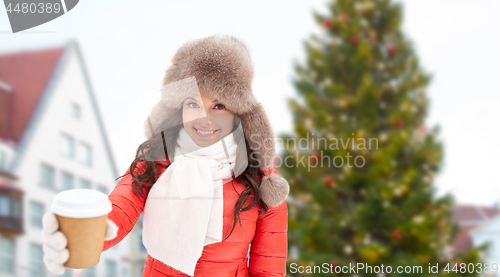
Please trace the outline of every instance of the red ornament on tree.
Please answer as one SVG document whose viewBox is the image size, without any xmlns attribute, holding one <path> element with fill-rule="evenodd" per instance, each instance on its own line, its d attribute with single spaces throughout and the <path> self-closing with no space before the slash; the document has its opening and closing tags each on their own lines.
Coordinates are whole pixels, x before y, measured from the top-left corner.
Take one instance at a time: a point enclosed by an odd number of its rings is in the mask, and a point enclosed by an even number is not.
<svg viewBox="0 0 500 277">
<path fill-rule="evenodd" d="M 327 186 L 331 186 L 334 182 L 333 178 L 331 176 L 327 176 L 323 178 L 325 179 L 323 180 L 325 185 Z"/>
<path fill-rule="evenodd" d="M 403 127 L 404 123 L 402 122 L 404 121 L 398 120 L 395 122 L 395 126 L 400 128 Z"/>
<path fill-rule="evenodd" d="M 395 46 L 391 44 L 391 46 L 390 44 L 387 48 L 387 52 L 392 55 L 393 54 L 396 52 L 396 48 Z"/>
<path fill-rule="evenodd" d="M 400 239 L 402 235 L 401 234 L 398 230 L 394 230 L 396 231 L 393 231 L 392 236 L 394 239 L 398 240 Z"/>
<path fill-rule="evenodd" d="M 345 22 L 346 21 L 349 19 L 349 15 L 346 13 L 342 13 L 340 16 L 341 21 Z"/>
<path fill-rule="evenodd" d="M 330 28 L 332 24 L 332 21 L 329 19 L 324 19 L 323 22 L 323 26 L 326 28 Z"/>
<path fill-rule="evenodd" d="M 353 36 L 350 38 L 350 42 L 353 44 L 357 44 L 359 42 L 359 38 L 357 36 Z"/>
<path fill-rule="evenodd" d="M 319 159 L 319 156 L 317 154 L 313 154 L 313 156 L 312 154 L 310 160 L 315 163 L 317 163 Z"/>
<path fill-rule="evenodd" d="M 330 260 L 330 266 L 331 264 L 334 269 L 337 265 L 336 261 L 332 260 L 331 262 Z"/>
<path fill-rule="evenodd" d="M 419 131 L 421 134 L 425 134 L 427 131 L 426 127 L 425 126 L 421 126 L 423 127 L 420 127 Z"/>
</svg>

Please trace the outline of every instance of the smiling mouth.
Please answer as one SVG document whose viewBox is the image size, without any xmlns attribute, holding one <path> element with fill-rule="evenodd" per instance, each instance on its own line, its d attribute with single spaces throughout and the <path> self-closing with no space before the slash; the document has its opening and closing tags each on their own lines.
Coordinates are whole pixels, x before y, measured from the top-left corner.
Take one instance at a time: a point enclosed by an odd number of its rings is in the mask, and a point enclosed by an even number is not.
<svg viewBox="0 0 500 277">
<path fill-rule="evenodd" d="M 211 131 L 201 131 L 197 129 L 194 127 L 193 128 L 200 134 L 205 135 L 209 135 L 214 133 L 218 131 L 220 129 L 218 129 Z"/>
</svg>

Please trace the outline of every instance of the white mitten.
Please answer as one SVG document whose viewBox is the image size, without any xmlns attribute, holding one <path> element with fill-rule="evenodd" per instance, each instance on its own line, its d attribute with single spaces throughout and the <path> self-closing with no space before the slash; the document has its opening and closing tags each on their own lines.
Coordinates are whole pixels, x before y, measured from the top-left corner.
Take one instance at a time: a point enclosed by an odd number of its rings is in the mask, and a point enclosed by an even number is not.
<svg viewBox="0 0 500 277">
<path fill-rule="evenodd" d="M 67 239 L 61 231 L 58 231 L 59 227 L 58 220 L 54 213 L 48 211 L 43 217 L 43 231 L 42 229 L 43 239 L 44 263 L 50 271 L 56 274 L 63 274 L 65 270 L 64 264 L 69 258 L 69 252 L 67 248 Z M 115 223 L 108 219 L 106 229 L 105 240 L 112 240 L 117 236 L 118 228 Z"/>
</svg>

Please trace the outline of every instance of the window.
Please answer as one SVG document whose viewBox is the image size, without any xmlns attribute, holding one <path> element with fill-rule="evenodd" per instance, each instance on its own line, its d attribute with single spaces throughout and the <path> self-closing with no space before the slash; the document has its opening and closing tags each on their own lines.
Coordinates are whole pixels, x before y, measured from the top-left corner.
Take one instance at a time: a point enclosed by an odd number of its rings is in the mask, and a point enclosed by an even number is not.
<svg viewBox="0 0 500 277">
<path fill-rule="evenodd" d="M 93 267 L 87 268 L 83 270 L 83 272 L 82 277 L 93 277 L 97 276 L 95 274 L 95 266 Z"/>
<path fill-rule="evenodd" d="M 142 223 L 135 225 L 137 226 L 138 238 L 138 251 L 141 253 L 147 253 L 147 251 L 143 243 L 143 239 L 142 232 L 143 228 Z"/>
<path fill-rule="evenodd" d="M 4 195 L 0 195 L 0 216 L 9 217 L 11 214 L 10 199 L 8 196 Z"/>
<path fill-rule="evenodd" d="M 80 119 L 81 113 L 79 105 L 75 103 L 72 103 L 71 106 L 71 115 L 76 119 Z"/>
<path fill-rule="evenodd" d="M 84 143 L 80 143 L 79 150 L 79 161 L 83 164 L 90 167 L 92 163 L 92 154 L 91 147 L 88 145 Z"/>
<path fill-rule="evenodd" d="M 61 140 L 60 145 L 61 149 L 61 154 L 66 157 L 72 159 L 74 156 L 74 142 L 73 138 L 67 135 L 63 134 L 61 134 Z"/>
<path fill-rule="evenodd" d="M 61 190 L 66 190 L 73 189 L 74 185 L 73 184 L 73 175 L 70 174 L 66 172 L 62 172 L 61 175 Z"/>
<path fill-rule="evenodd" d="M 12 211 L 11 216 L 15 218 L 21 218 L 21 201 L 19 199 L 13 198 L 11 199 L 12 205 Z"/>
<path fill-rule="evenodd" d="M 14 274 L 14 262 L 15 250 L 14 239 L 5 237 L 0 234 L 0 273 L 3 273 Z"/>
<path fill-rule="evenodd" d="M 54 184 L 55 180 L 54 179 L 54 168 L 50 166 L 45 164 L 41 164 L 40 171 L 40 185 L 43 187 L 49 188 L 53 188 L 55 187 Z"/>
<path fill-rule="evenodd" d="M 42 204 L 32 201 L 30 203 L 30 225 L 35 227 L 39 227 L 41 228 L 43 227 L 42 222 L 42 220 L 44 212 L 44 207 Z"/>
<path fill-rule="evenodd" d="M 98 185 L 97 188 L 97 190 L 107 195 L 108 195 L 108 190 L 105 186 L 101 185 Z"/>
<path fill-rule="evenodd" d="M 30 276 L 33 277 L 41 277 L 45 276 L 43 258 L 43 250 L 41 245 L 31 243 L 30 248 Z"/>
<path fill-rule="evenodd" d="M 7 197 L 9 196 L 4 195 L 0 195 L 0 216 L 7 217 L 21 218 L 21 204 L 19 200 L 20 199 L 12 198 Z"/>
<path fill-rule="evenodd" d="M 88 180 L 84 179 L 80 179 L 80 188 L 83 189 L 91 189 L 91 182 Z"/>
<path fill-rule="evenodd" d="M 115 277 L 117 273 L 116 267 L 116 263 L 117 262 L 108 260 L 105 265 L 105 276 L 108 277 Z"/>
<path fill-rule="evenodd" d="M 144 266 L 144 262 L 137 262 L 136 266 L 135 264 L 136 276 L 143 276 Z"/>
<path fill-rule="evenodd" d="M 0 151 L 0 169 L 5 169 L 6 167 L 6 154 L 4 152 Z"/>
</svg>

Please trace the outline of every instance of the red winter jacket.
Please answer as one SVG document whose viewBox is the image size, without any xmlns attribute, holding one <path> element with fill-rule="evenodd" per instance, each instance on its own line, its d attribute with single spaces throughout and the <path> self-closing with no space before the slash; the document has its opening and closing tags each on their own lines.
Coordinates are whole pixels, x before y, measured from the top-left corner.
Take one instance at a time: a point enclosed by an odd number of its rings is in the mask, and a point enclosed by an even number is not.
<svg viewBox="0 0 500 277">
<path fill-rule="evenodd" d="M 259 209 L 258 204 L 251 209 L 240 214 L 242 226 L 237 222 L 232 234 L 224 241 L 205 246 L 202 254 L 197 263 L 195 271 L 195 277 L 244 277 L 251 276 L 265 277 L 286 276 L 286 261 L 288 249 L 287 237 L 288 221 L 288 212 L 286 200 L 279 207 L 269 208 L 268 213 L 264 216 L 264 212 Z M 130 174 L 123 177 L 109 196 L 113 208 L 108 218 L 119 227 L 117 238 L 109 241 L 105 241 L 103 251 L 117 244 L 131 231 L 143 210 L 146 200 L 135 193 L 131 187 L 132 179 Z M 234 178 L 234 189 L 231 180 L 223 185 L 224 205 L 224 211 L 223 238 L 227 237 L 233 225 L 232 219 L 235 204 L 239 196 L 238 193 L 242 193 L 245 187 Z M 159 276 L 184 277 L 189 276 L 155 259 L 148 255 L 142 276 L 161 277 Z M 137 164 L 134 171 L 137 175 L 143 171 L 143 162 Z M 158 165 L 158 178 L 166 170 Z M 249 265 L 247 268 L 249 243 L 251 244 Z M 243 206 L 247 206 L 251 201 L 251 196 Z M 164 165 L 169 161 L 155 162 Z M 277 174 L 276 168 L 272 168 L 273 173 Z M 147 194 L 151 188 L 144 188 Z M 265 175 L 269 175 L 268 170 Z"/>
</svg>

